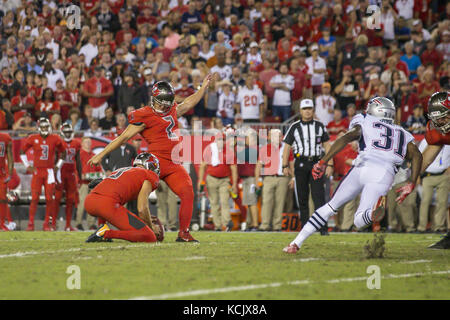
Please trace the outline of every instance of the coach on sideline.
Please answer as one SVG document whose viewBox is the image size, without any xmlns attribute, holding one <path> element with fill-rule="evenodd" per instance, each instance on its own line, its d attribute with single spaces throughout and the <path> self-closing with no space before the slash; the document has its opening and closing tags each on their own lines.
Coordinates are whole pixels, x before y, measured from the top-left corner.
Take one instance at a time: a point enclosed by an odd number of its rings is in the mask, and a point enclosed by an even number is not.
<svg viewBox="0 0 450 320">
<path fill-rule="evenodd" d="M 315 210 L 325 204 L 325 196 L 324 177 L 314 181 L 311 173 L 313 165 L 323 157 L 324 151 L 328 152 L 330 145 L 329 141 L 330 139 L 325 127 L 322 123 L 313 119 L 314 115 L 314 105 L 312 99 L 302 99 L 300 106 L 300 111 L 301 119 L 293 123 L 289 128 L 285 136 L 283 141 L 286 145 L 283 151 L 283 159 L 282 166 L 284 175 L 291 176 L 291 171 L 289 167 L 289 154 L 292 149 L 295 158 L 294 163 L 295 190 L 297 202 L 300 212 L 300 217 L 302 228 L 309 219 L 309 207 L 308 200 L 310 188 Z M 326 178 L 330 177 L 333 171 L 332 168 L 333 162 L 331 159 L 326 170 Z M 321 235 L 327 235 L 327 224 L 320 231 Z"/>
</svg>

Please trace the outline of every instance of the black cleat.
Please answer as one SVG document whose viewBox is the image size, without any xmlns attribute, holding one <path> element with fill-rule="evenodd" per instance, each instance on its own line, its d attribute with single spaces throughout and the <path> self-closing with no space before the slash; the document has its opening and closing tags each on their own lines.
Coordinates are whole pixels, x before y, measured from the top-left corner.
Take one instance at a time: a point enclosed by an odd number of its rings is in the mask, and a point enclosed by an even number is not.
<svg viewBox="0 0 450 320">
<path fill-rule="evenodd" d="M 427 248 L 432 249 L 450 249 L 450 232 L 446 232 L 448 233 L 439 241 L 434 244 L 431 245 Z"/>
<path fill-rule="evenodd" d="M 86 241 L 87 242 L 112 242 L 111 239 L 105 239 L 104 236 L 105 232 L 109 230 L 110 230 L 107 224 L 103 224 L 92 234 L 90 235 Z"/>
<path fill-rule="evenodd" d="M 191 234 L 190 235 L 189 230 L 185 231 L 179 231 L 178 236 L 176 240 L 176 242 L 188 242 L 199 243 L 199 241 L 193 238 Z"/>
</svg>

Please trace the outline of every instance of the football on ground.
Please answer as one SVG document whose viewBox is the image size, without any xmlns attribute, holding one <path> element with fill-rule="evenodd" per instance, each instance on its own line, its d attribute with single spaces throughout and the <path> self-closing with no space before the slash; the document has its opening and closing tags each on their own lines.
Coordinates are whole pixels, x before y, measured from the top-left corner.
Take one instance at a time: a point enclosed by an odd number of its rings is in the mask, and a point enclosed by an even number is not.
<svg viewBox="0 0 450 320">
<path fill-rule="evenodd" d="M 332 233 L 328 238 L 314 234 L 295 255 L 284 254 L 281 250 L 295 237 L 295 233 L 278 233 L 262 232 L 254 233 L 238 232 L 222 233 L 201 231 L 192 234 L 200 240 L 200 244 L 175 243 L 176 232 L 167 233 L 163 243 L 131 243 L 119 240 L 109 243 L 84 243 L 88 233 L 84 232 L 71 233 L 63 232 L 0 232 L 0 299 L 206 299 L 211 300 L 274 299 L 445 299 L 449 298 L 450 257 L 448 250 L 431 250 L 426 248 L 440 239 L 438 234 L 387 234 L 385 240 L 386 248 L 383 259 L 366 259 L 363 246 L 374 237 L 369 233 Z"/>
</svg>

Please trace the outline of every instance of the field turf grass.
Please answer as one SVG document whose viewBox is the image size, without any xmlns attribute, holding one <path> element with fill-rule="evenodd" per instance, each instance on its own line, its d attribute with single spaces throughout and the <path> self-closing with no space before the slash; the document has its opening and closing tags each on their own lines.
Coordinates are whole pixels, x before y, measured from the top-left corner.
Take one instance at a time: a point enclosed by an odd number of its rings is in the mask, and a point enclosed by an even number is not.
<svg viewBox="0 0 450 320">
<path fill-rule="evenodd" d="M 334 233 L 326 237 L 316 234 L 307 240 L 297 255 L 286 255 L 281 249 L 295 237 L 297 233 L 284 233 L 204 232 L 192 233 L 202 243 L 198 244 L 175 243 L 177 232 L 167 233 L 165 242 L 157 244 L 133 243 L 117 240 L 111 243 L 84 243 L 90 232 L 0 232 L 0 299 L 176 299 L 239 300 L 248 299 L 289 300 L 312 299 L 450 299 L 450 250 L 431 250 L 426 247 L 439 240 L 441 235 L 429 234 L 387 234 L 386 239 L 386 250 L 384 259 L 366 259 L 363 250 L 364 243 L 373 238 L 373 234 L 367 233 L 342 234 Z M 379 265 L 381 274 L 381 289 L 368 290 L 367 285 L 367 268 L 371 265 Z M 69 290 L 66 285 L 68 277 L 67 268 L 72 265 L 80 266 L 81 289 Z"/>
</svg>

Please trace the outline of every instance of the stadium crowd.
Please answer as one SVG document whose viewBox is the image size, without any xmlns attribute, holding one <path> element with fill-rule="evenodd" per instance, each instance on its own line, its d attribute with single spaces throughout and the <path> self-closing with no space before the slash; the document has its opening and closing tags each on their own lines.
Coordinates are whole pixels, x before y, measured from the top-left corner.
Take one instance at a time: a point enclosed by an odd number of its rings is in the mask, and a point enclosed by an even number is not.
<svg viewBox="0 0 450 320">
<path fill-rule="evenodd" d="M 194 120 L 202 120 L 204 127 L 222 128 L 231 125 L 236 127 L 288 122 L 278 127 L 284 129 L 292 117 L 300 115 L 301 100 L 312 99 L 314 106 L 314 118 L 325 125 L 330 136 L 334 137 L 345 132 L 352 117 L 363 110 L 367 101 L 377 95 L 392 99 L 397 108 L 397 122 L 419 138 L 425 131 L 428 98 L 436 91 L 449 90 L 450 60 L 450 4 L 442 0 L 313 0 L 266 0 L 211 0 L 115 0 L 45 1 L 10 0 L 0 2 L 0 130 L 10 130 L 12 137 L 23 137 L 37 130 L 36 121 L 41 117 L 50 118 L 53 131 L 58 131 L 63 123 L 70 123 L 76 132 L 87 137 L 115 137 L 126 128 L 128 113 L 149 104 L 153 84 L 158 81 L 169 81 L 175 89 L 177 102 L 181 102 L 197 90 L 208 73 L 213 75 L 213 80 L 203 99 L 178 122 L 185 128 L 195 129 Z M 249 211 L 247 223 L 250 230 L 281 230 L 281 213 L 295 206 L 290 178 L 261 182 L 254 165 L 238 173 L 245 189 L 242 204 Z M 427 185 L 424 204 L 417 210 L 415 193 L 397 212 L 393 203 L 390 207 L 389 230 L 410 232 L 445 231 L 448 227 L 448 203 L 438 196 L 436 211 L 440 217 L 429 223 L 428 210 L 434 188 L 448 197 L 448 177 Z M 220 193 L 213 200 L 215 230 L 230 228 L 230 215 L 221 218 L 218 208 L 227 206 L 229 191 L 219 180 L 210 182 Z M 331 190 L 348 171 L 357 151 L 357 144 L 347 148 L 336 157 Z M 351 202 L 342 209 L 341 221 L 336 224 L 336 230 L 352 230 L 351 216 L 356 204 Z M 256 192 L 263 193 L 262 223 L 257 222 Z M 424 178 L 446 175 L 449 157 L 444 156 L 444 164 Z M 171 208 L 169 200 L 169 227 L 175 229 L 176 208 Z M 264 208 L 264 196 L 268 199 L 271 192 L 275 194 L 266 205 L 274 210 Z M 233 176 L 234 168 L 220 175 Z M 378 11 L 370 10 L 369 5 L 378 5 Z M 277 171 L 270 174 L 274 178 L 282 176 Z M 276 184 L 284 184 L 286 188 L 274 189 Z M 140 138 L 132 143 L 139 148 Z M 397 185 L 405 180 L 399 176 Z M 287 194 L 284 200 L 278 193 Z M 81 221 L 77 213 L 77 225 Z"/>
</svg>

